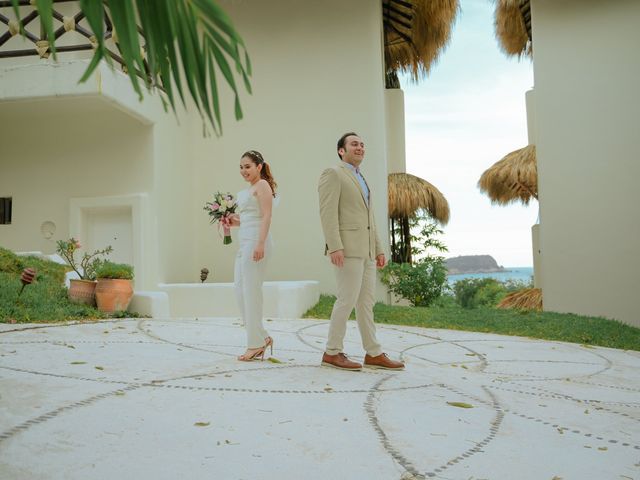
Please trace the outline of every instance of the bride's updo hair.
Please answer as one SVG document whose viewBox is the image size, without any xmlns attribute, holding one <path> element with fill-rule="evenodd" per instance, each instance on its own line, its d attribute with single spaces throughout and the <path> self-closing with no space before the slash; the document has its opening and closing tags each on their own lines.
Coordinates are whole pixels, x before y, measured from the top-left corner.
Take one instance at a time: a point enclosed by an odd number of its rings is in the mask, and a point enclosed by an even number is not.
<svg viewBox="0 0 640 480">
<path fill-rule="evenodd" d="M 277 184 L 274 179 L 271 173 L 269 165 L 264 159 L 261 153 L 255 150 L 249 150 L 243 154 L 241 158 L 248 157 L 255 165 L 262 165 L 261 174 L 261 178 L 267 181 L 272 191 L 273 196 L 276 197 L 276 193 Z"/>
</svg>

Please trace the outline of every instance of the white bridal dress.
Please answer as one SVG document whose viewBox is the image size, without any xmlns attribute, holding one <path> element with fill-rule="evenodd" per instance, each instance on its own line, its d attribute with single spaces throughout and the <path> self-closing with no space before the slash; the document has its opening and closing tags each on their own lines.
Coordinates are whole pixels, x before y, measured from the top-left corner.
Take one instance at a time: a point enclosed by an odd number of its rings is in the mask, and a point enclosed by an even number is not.
<svg viewBox="0 0 640 480">
<path fill-rule="evenodd" d="M 253 252 L 259 237 L 260 227 L 262 216 L 257 198 L 251 189 L 246 189 L 239 192 L 237 196 L 237 212 L 240 216 L 239 239 L 239 247 L 235 263 L 235 290 L 243 322 L 247 332 L 247 348 L 258 348 L 265 345 L 265 339 L 269 336 L 263 325 L 263 293 L 262 288 L 266 266 L 272 252 L 273 244 L 270 231 L 265 242 L 265 254 L 263 259 L 257 262 L 253 260 Z"/>
</svg>

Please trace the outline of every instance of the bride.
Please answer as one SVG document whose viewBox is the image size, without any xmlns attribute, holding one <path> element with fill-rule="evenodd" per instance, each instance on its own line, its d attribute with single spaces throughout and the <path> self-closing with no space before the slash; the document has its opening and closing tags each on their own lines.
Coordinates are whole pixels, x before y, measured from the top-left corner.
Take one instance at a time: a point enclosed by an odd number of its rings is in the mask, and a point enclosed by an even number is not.
<svg viewBox="0 0 640 480">
<path fill-rule="evenodd" d="M 239 192 L 237 198 L 237 213 L 224 217 L 222 223 L 226 226 L 239 226 L 239 249 L 236 257 L 234 275 L 236 295 L 247 334 L 247 351 L 237 359 L 243 361 L 263 360 L 267 346 L 273 351 L 273 340 L 263 326 L 263 297 L 262 288 L 266 263 L 272 252 L 272 242 L 270 231 L 273 203 L 277 185 L 266 162 L 260 152 L 251 149 L 243 154 L 240 161 L 240 174 L 249 184 L 248 188 Z"/>
</svg>

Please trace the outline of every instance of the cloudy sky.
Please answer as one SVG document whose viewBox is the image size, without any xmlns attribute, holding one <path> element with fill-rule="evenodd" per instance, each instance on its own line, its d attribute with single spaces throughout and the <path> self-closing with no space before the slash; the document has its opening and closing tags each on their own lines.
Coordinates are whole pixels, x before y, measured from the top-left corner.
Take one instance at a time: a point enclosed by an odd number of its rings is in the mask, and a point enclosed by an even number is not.
<svg viewBox="0 0 640 480">
<path fill-rule="evenodd" d="M 489 0 L 461 0 L 462 7 L 449 44 L 427 78 L 416 85 L 407 78 L 401 79 L 405 97 L 407 172 L 422 177 L 436 186 L 447 197 L 451 210 L 451 219 L 442 238 L 449 249 L 447 256 L 490 254 L 503 266 L 532 266 L 530 227 L 536 222 L 538 210 L 535 200 L 526 208 L 519 204 L 505 207 L 492 206 L 487 196 L 481 194 L 476 185 L 481 173 L 506 154 L 527 144 L 525 92 L 533 86 L 532 63 L 527 59 L 507 58 L 498 48 L 493 29 L 493 3 Z"/>
</svg>

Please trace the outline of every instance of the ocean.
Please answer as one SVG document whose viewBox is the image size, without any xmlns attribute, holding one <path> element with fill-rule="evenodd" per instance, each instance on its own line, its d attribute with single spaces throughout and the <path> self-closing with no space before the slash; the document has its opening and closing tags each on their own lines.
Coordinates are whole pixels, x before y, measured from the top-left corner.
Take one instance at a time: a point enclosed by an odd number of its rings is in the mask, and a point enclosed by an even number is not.
<svg viewBox="0 0 640 480">
<path fill-rule="evenodd" d="M 500 281 L 514 280 L 524 282 L 529 282 L 532 280 L 533 272 L 533 267 L 505 267 L 505 271 L 501 272 L 487 273 L 476 273 L 464 274 L 448 275 L 448 283 L 452 285 L 459 280 L 467 278 L 487 278 L 489 277 L 494 278 Z"/>
</svg>

